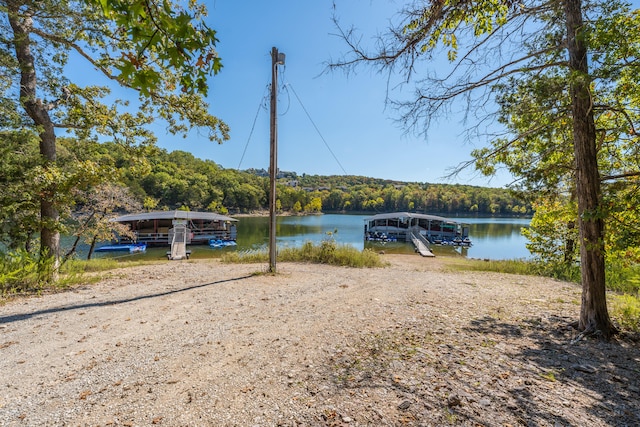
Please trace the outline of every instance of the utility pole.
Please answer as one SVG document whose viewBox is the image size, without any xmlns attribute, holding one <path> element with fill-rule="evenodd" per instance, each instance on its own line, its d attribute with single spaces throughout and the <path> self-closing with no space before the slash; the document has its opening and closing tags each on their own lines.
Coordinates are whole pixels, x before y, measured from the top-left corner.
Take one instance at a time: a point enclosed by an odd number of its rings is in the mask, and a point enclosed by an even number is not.
<svg viewBox="0 0 640 427">
<path fill-rule="evenodd" d="M 269 205 L 270 215 L 269 238 L 269 272 L 276 273 L 276 202 L 277 198 L 276 187 L 277 165 L 277 65 L 284 65 L 285 59 L 284 53 L 279 53 L 277 48 L 273 47 L 271 52 L 272 60 L 272 77 L 270 107 L 270 167 L 269 171 L 270 175 L 270 192 Z"/>
</svg>

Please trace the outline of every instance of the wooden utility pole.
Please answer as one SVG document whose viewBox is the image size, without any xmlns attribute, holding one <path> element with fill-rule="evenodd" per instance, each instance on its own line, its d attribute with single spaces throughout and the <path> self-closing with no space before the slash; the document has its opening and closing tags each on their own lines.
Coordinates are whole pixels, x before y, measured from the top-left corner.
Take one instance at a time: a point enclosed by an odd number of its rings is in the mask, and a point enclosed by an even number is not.
<svg viewBox="0 0 640 427">
<path fill-rule="evenodd" d="M 279 53 L 277 48 L 273 47 L 271 52 L 272 60 L 272 77 L 270 107 L 270 167 L 269 171 L 270 175 L 270 194 L 269 203 L 270 215 L 269 238 L 269 272 L 276 273 L 276 202 L 277 198 L 276 187 L 277 165 L 277 65 L 284 65 L 284 54 Z"/>
</svg>

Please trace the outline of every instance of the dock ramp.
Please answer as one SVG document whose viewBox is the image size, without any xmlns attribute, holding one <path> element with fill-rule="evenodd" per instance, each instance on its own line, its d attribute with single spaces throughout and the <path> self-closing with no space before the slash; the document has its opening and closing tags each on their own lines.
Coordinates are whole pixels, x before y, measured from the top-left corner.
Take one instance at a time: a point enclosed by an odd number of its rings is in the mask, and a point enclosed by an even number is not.
<svg viewBox="0 0 640 427">
<path fill-rule="evenodd" d="M 185 224 L 174 221 L 174 227 L 170 230 L 169 234 L 171 249 L 167 254 L 167 258 L 170 260 L 177 260 L 188 259 L 192 251 L 186 250 L 189 231 Z"/>
<path fill-rule="evenodd" d="M 426 257 L 435 257 L 435 255 L 430 251 L 429 247 L 429 243 L 425 237 L 418 233 L 411 231 L 410 237 L 415 249 L 421 256 Z"/>
</svg>

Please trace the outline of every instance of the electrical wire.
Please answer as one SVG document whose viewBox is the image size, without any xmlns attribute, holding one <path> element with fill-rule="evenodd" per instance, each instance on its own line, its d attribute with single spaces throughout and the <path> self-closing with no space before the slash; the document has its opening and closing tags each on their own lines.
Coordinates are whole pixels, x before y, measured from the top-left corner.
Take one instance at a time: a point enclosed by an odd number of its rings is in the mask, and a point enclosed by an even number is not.
<svg viewBox="0 0 640 427">
<path fill-rule="evenodd" d="M 240 170 L 241 165 L 247 150 L 250 141 L 256 126 L 257 119 L 261 109 L 266 109 L 266 94 L 261 100 L 259 103 L 258 107 L 253 123 L 251 130 L 246 143 L 240 160 L 238 165 L 237 170 Z"/>
<path fill-rule="evenodd" d="M 289 87 L 300 104 L 303 110 L 312 124 L 318 134 L 328 150 L 345 175 L 348 175 L 346 171 L 336 156 L 323 136 L 307 110 L 293 87 L 290 83 L 286 83 L 285 87 Z"/>
</svg>

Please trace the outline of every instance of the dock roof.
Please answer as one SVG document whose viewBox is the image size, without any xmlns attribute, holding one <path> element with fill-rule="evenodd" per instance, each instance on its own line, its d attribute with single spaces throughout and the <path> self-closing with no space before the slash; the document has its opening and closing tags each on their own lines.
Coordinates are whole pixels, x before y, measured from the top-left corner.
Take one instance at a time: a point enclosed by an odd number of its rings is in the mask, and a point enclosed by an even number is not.
<svg viewBox="0 0 640 427">
<path fill-rule="evenodd" d="M 239 221 L 236 219 L 215 213 L 207 212 L 188 211 L 178 210 L 172 211 L 159 211 L 139 213 L 123 215 L 113 219 L 114 222 L 126 222 L 150 220 L 163 219 L 173 219 L 196 220 L 221 221 Z"/>
<path fill-rule="evenodd" d="M 414 218 L 431 220 L 435 220 L 445 222 L 458 223 L 457 221 L 447 218 L 439 216 L 433 215 L 416 213 L 402 212 L 395 212 L 391 213 L 384 213 L 375 215 L 371 217 L 366 218 L 367 221 L 380 220 L 380 219 L 405 218 Z"/>
</svg>

